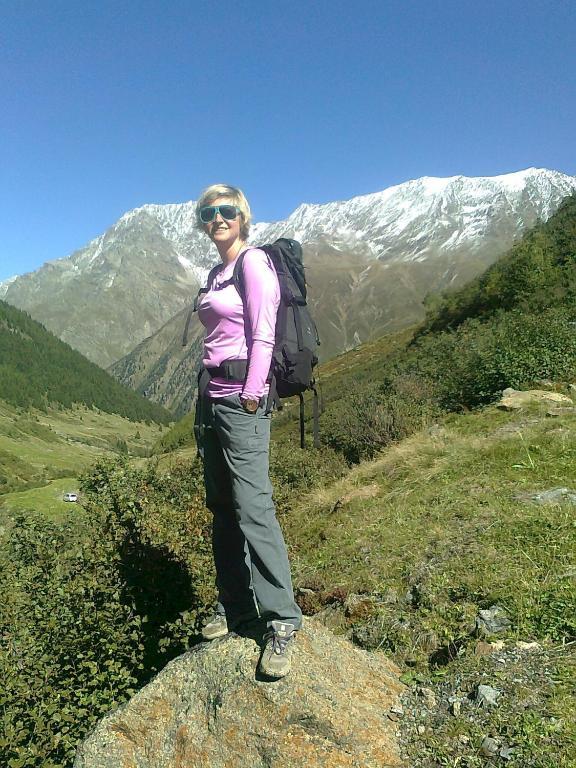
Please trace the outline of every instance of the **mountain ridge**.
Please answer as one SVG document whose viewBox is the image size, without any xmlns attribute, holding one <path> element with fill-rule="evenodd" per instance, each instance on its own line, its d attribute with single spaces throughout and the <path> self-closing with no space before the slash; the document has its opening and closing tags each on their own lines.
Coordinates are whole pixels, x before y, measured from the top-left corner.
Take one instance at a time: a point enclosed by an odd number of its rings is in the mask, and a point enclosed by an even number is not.
<svg viewBox="0 0 576 768">
<path fill-rule="evenodd" d="M 576 178 L 559 172 L 533 168 L 495 177 L 422 177 L 371 194 L 323 204 L 302 203 L 285 221 L 253 224 L 250 243 L 267 242 L 286 234 L 305 243 L 312 298 L 323 332 L 329 357 L 375 335 L 422 317 L 422 299 L 428 290 L 440 290 L 452 283 L 462 284 L 494 261 L 529 227 L 552 214 L 564 197 L 576 190 Z M 193 201 L 177 204 L 147 204 L 124 214 L 111 228 L 66 258 L 50 261 L 38 270 L 0 283 L 0 297 L 28 312 L 65 341 L 105 368 L 120 360 L 189 304 L 217 257 L 214 247 L 195 226 Z M 321 286 L 338 271 L 342 272 L 324 299 L 314 299 L 314 286 Z M 393 267 L 396 271 L 393 283 L 383 268 Z"/>
</svg>

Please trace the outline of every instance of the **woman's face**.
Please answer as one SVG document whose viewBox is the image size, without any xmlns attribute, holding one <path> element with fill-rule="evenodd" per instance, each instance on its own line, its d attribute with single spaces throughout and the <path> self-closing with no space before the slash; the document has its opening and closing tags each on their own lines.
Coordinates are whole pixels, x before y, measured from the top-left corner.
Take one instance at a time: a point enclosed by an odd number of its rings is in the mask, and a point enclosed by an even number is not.
<svg viewBox="0 0 576 768">
<path fill-rule="evenodd" d="M 204 231 L 216 245 L 231 245 L 240 238 L 241 214 L 237 214 L 236 218 L 231 220 L 223 218 L 219 212 L 217 212 L 214 221 L 204 225 Z M 228 204 L 233 205 L 232 201 L 225 197 L 219 197 L 209 204 L 215 206 Z"/>
</svg>

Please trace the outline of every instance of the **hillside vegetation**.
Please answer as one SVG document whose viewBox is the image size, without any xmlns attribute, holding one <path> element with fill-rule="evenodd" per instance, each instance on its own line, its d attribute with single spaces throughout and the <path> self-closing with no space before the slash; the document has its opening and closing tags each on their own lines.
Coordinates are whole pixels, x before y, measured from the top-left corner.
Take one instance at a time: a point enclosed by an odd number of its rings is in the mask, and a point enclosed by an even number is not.
<svg viewBox="0 0 576 768">
<path fill-rule="evenodd" d="M 575 312 L 570 293 L 576 262 L 576 199 L 570 198 L 554 218 L 519 243 L 492 274 L 504 294 L 519 297 L 503 307 L 489 307 L 478 298 L 482 285 L 431 302 L 427 325 L 415 332 L 388 337 L 332 361 L 322 369 L 325 408 L 321 428 L 323 450 L 298 450 L 294 407 L 276 417 L 270 465 L 278 511 L 289 545 L 298 598 L 305 612 L 314 614 L 367 649 L 390 653 L 403 668 L 407 688 L 405 712 L 399 723 L 410 768 L 480 768 L 494 763 L 483 751 L 485 737 L 492 737 L 510 768 L 574 768 L 573 747 L 576 734 L 574 687 L 576 532 L 573 516 L 576 471 L 575 410 L 569 406 L 552 417 L 538 404 L 507 414 L 492 405 L 504 386 L 527 386 L 545 378 L 554 383 L 538 384 L 568 393 L 576 382 Z M 139 467 L 122 458 L 101 460 L 82 476 L 83 512 L 74 523 L 54 524 L 41 515 L 27 515 L 0 532 L 0 570 L 5 598 L 0 607 L 0 631 L 6 640 L 0 652 L 4 735 L 0 740 L 0 762 L 12 768 L 61 768 L 70 765 L 77 743 L 98 718 L 145 683 L 157 669 L 197 640 L 198 629 L 214 598 L 208 512 L 204 509 L 201 471 L 184 422 L 162 442 L 165 449 L 179 443 L 179 449 Z M 547 279 L 533 292 L 549 296 L 540 303 L 507 284 L 519 274 L 530 276 L 538 263 Z M 498 706 L 479 706 L 476 702 L 479 683 L 498 689 Z M 500 629 L 482 631 L 479 612 L 495 610 L 506 619 Z M 448 307 L 469 306 L 470 316 L 450 314 Z M 543 504 L 544 491 L 565 488 Z"/>
<path fill-rule="evenodd" d="M 463 289 L 430 299 L 427 320 L 417 330 L 386 338 L 360 349 L 354 357 L 343 356 L 344 371 L 338 358 L 322 368 L 322 384 L 326 408 L 322 428 L 324 443 L 342 452 L 351 463 L 371 457 L 389 442 L 409 434 L 415 426 L 445 411 L 461 412 L 494 401 L 506 387 L 523 388 L 542 380 L 573 381 L 576 376 L 576 196 L 570 196 L 548 222 L 537 226 L 481 277 Z"/>
<path fill-rule="evenodd" d="M 78 491 L 78 474 L 104 455 L 123 455 L 135 457 L 150 456 L 152 446 L 162 431 L 162 426 L 151 422 L 134 422 L 116 415 L 80 406 L 69 409 L 23 410 L 0 400 L 0 517 L 14 510 L 41 510 L 50 517 L 65 515 L 71 511 L 61 498 L 65 491 Z"/>
<path fill-rule="evenodd" d="M 44 408 L 51 406 L 70 408 L 74 404 L 81 404 L 110 413 L 115 413 L 135 421 L 149 420 L 165 424 L 171 420 L 170 414 L 158 405 L 150 402 L 118 383 L 110 375 L 54 336 L 28 315 L 0 300 L 0 399 L 22 408 Z"/>
</svg>

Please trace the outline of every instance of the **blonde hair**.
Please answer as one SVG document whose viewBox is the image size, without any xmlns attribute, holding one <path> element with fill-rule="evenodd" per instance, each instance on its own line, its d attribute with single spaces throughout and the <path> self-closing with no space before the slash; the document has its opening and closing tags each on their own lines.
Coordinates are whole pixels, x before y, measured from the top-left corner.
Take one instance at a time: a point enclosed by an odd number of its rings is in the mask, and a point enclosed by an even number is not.
<svg viewBox="0 0 576 768">
<path fill-rule="evenodd" d="M 211 204 L 218 198 L 225 198 L 238 208 L 241 216 L 240 236 L 243 241 L 248 239 L 251 220 L 251 214 L 250 207 L 246 198 L 242 191 L 238 188 L 224 184 L 213 184 L 203 190 L 196 204 L 196 227 L 204 232 L 204 225 L 200 218 L 200 209 Z"/>
</svg>

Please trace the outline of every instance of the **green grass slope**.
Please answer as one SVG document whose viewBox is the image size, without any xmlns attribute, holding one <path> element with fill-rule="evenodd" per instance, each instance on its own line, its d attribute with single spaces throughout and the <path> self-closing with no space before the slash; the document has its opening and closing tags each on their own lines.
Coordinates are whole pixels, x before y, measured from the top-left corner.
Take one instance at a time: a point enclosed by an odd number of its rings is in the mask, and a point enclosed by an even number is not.
<svg viewBox="0 0 576 768">
<path fill-rule="evenodd" d="M 370 462 L 362 463 L 336 483 L 324 486 L 295 503 L 283 522 L 292 553 L 295 580 L 307 610 L 320 613 L 331 626 L 354 637 L 364 647 L 390 652 L 406 671 L 405 681 L 414 688 L 407 695 L 407 718 L 402 726 L 410 766 L 489 765 L 479 752 L 484 737 L 491 736 L 515 749 L 510 766 L 574 766 L 572 749 L 576 738 L 576 526 L 573 519 L 576 501 L 576 410 L 559 417 L 546 417 L 546 408 L 532 406 L 518 413 L 506 413 L 491 407 L 475 414 L 454 415 L 399 442 Z M 507 629 L 483 640 L 475 625 L 480 612 L 497 605 L 511 621 Z M 480 682 L 500 690 L 499 707 L 488 710 L 477 708 L 471 700 Z M 537 503 L 536 493 L 564 487 L 573 493 L 546 504 Z M 436 702 L 426 708 L 417 686 L 432 687 Z M 456 717 L 451 710 L 450 697 L 463 699 L 462 710 Z M 537 642 L 535 649 L 522 652 L 516 642 Z M 503 648 L 489 646 L 485 641 L 503 641 Z"/>
<path fill-rule="evenodd" d="M 576 529 L 571 496 L 540 505 L 536 495 L 559 486 L 576 489 L 576 411 L 550 418 L 538 404 L 511 414 L 491 406 L 473 413 L 449 415 L 384 449 L 376 458 L 347 470 L 341 457 L 329 450 L 305 452 L 288 443 L 273 445 L 271 467 L 279 516 L 289 547 L 296 590 L 302 608 L 368 650 L 389 653 L 403 669 L 405 713 L 398 723 L 407 762 L 413 768 L 491 765 L 480 750 L 487 735 L 506 747 L 510 768 L 571 768 L 576 730 L 574 684 L 576 636 Z M 0 548 L 6 594 L 15 595 L 0 611 L 0 628 L 13 639 L 0 654 L 0 669 L 6 670 L 5 718 L 8 736 L 0 753 L 7 760 L 21 754 L 25 768 L 69 765 L 77 742 L 98 717 L 131 694 L 163 664 L 189 647 L 213 598 L 208 514 L 204 508 L 200 465 L 175 453 L 160 464 L 137 468 L 122 462 L 101 461 L 83 477 L 85 528 L 47 525 L 33 519 L 21 521 Z M 476 622 L 481 612 L 497 606 L 508 620 L 502 631 L 481 635 Z M 474 700 L 480 683 L 499 691 L 498 707 L 479 707 Z M 70 727 L 58 744 L 52 736 L 62 715 Z M 25 677 L 13 675 L 15 648 L 26 671 Z M 72 664 L 80 647 L 86 663 Z M 60 704 L 56 713 L 49 704 L 57 693 Z M 94 616 L 94 600 L 106 609 Z M 51 541 L 67 541 L 55 552 Z"/>
<path fill-rule="evenodd" d="M 0 400 L 0 507 L 3 513 L 31 510 L 41 511 L 54 520 L 74 506 L 61 501 L 64 492 L 77 490 L 79 473 L 102 456 L 111 455 L 148 456 L 163 427 L 151 422 L 134 422 L 120 416 L 77 405 L 70 409 L 23 410 Z"/>
</svg>

